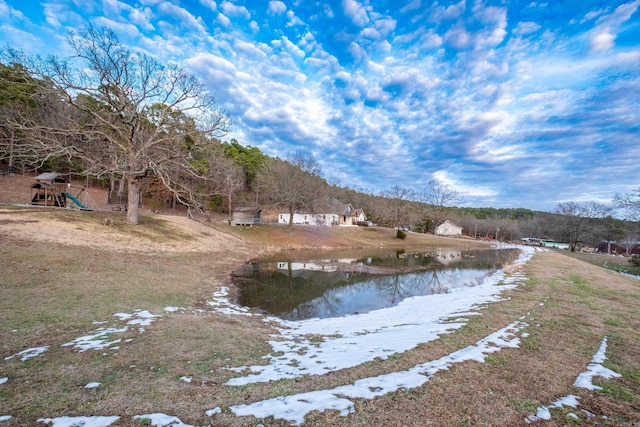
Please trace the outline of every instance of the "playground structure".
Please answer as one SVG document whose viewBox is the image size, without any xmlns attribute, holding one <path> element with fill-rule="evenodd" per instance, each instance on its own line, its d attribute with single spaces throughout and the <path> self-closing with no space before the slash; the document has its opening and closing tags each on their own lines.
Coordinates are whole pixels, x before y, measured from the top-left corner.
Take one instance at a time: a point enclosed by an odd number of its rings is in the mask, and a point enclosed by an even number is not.
<svg viewBox="0 0 640 427">
<path fill-rule="evenodd" d="M 35 177 L 36 182 L 31 187 L 31 204 L 41 206 L 63 207 L 76 208 L 83 210 L 96 210 L 90 206 L 95 205 L 89 193 L 82 187 L 73 186 L 63 177 L 56 173 L 44 173 Z M 80 200 L 80 196 L 84 193 L 84 202 Z M 77 191 L 75 195 L 71 193 L 73 190 Z"/>
</svg>

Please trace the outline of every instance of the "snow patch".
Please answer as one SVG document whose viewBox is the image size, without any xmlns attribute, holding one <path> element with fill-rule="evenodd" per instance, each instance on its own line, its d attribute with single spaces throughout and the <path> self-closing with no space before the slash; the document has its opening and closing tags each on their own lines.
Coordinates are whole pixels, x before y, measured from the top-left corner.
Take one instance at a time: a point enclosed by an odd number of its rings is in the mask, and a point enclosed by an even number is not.
<svg viewBox="0 0 640 427">
<path fill-rule="evenodd" d="M 13 355 L 5 357 L 4 360 L 10 360 L 16 357 L 20 357 L 20 361 L 25 361 L 30 359 L 36 357 L 40 356 L 48 350 L 49 346 L 43 346 L 41 347 L 29 348 Z"/>
<path fill-rule="evenodd" d="M 617 377 L 621 377 L 621 375 L 601 365 L 606 359 L 607 337 L 604 337 L 598 350 L 594 355 L 585 372 L 579 374 L 574 384 L 575 387 L 591 390 L 600 390 L 602 388 L 593 384 L 593 377 L 598 376 L 607 379 Z M 525 418 L 525 422 L 529 423 L 541 420 L 551 420 L 551 409 L 560 408 L 564 406 L 568 406 L 574 408 L 578 408 L 580 396 L 569 395 L 555 401 L 555 402 L 548 406 L 539 407 L 535 415 L 531 415 Z M 582 410 L 589 417 L 594 415 Z M 576 414 L 569 414 L 572 415 L 577 418 Z"/>
<path fill-rule="evenodd" d="M 348 398 L 357 398 L 372 399 L 402 389 L 409 389 L 419 387 L 430 380 L 437 372 L 449 369 L 453 364 L 468 361 L 484 362 L 487 355 L 499 351 L 502 347 L 515 348 L 519 346 L 520 340 L 517 333 L 528 324 L 518 321 L 489 335 L 475 344 L 462 349 L 436 360 L 417 365 L 407 370 L 358 380 L 351 384 L 337 387 L 333 389 L 313 391 L 261 401 L 252 404 L 231 406 L 231 410 L 238 416 L 252 415 L 258 418 L 264 418 L 272 416 L 277 419 L 284 419 L 296 425 L 302 424 L 306 415 L 312 411 L 338 410 L 342 417 L 354 412 L 354 402 Z"/>
<path fill-rule="evenodd" d="M 147 419 L 151 421 L 151 425 L 159 427 L 194 427 L 196 426 L 186 424 L 182 422 L 179 418 L 161 413 L 154 413 L 152 414 L 140 415 L 132 417 L 135 419 L 139 419 L 143 420 Z"/>
<path fill-rule="evenodd" d="M 122 327 L 98 328 L 91 334 L 79 337 L 70 342 L 63 344 L 62 347 L 72 346 L 80 352 L 84 352 L 91 349 L 96 350 L 109 349 L 118 351 L 119 347 L 114 345 L 121 342 L 121 339 L 111 339 L 113 335 L 127 332 L 130 326 L 136 325 L 140 326 L 139 333 L 145 332 L 143 326 L 149 326 L 160 315 L 155 315 L 146 310 L 137 310 L 132 313 L 117 313 L 113 315 L 121 320 L 127 320 L 126 326 Z M 126 342 L 132 341 L 129 338 Z"/>
<path fill-rule="evenodd" d="M 64 417 L 52 418 L 41 418 L 36 421 L 40 423 L 50 424 L 54 427 L 107 427 L 116 422 L 121 417 L 117 416 L 99 416 L 77 417 L 72 417 L 62 416 Z"/>
</svg>

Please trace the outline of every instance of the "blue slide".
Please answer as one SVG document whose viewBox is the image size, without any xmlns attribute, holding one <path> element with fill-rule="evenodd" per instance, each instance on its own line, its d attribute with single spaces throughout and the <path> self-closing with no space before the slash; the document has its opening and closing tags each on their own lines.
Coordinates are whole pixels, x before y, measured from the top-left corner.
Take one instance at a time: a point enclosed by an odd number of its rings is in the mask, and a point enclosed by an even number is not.
<svg viewBox="0 0 640 427">
<path fill-rule="evenodd" d="M 75 197 L 69 193 L 65 193 L 65 196 L 73 201 L 80 209 L 87 210 L 92 210 L 87 206 L 85 205 L 81 202 Z"/>
</svg>

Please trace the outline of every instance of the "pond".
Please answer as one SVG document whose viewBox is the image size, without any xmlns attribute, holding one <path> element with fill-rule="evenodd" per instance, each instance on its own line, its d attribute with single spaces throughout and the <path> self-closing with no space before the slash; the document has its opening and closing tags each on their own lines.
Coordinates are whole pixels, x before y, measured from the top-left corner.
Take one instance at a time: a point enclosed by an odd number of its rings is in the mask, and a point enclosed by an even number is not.
<svg viewBox="0 0 640 427">
<path fill-rule="evenodd" d="M 465 250 L 442 248 L 426 248 L 422 250 L 357 250 L 319 253 L 302 257 L 299 252 L 283 254 L 271 259 L 254 260 L 233 272 L 233 278 L 239 289 L 237 303 L 286 320 L 338 317 L 350 314 L 359 314 L 396 305 L 405 298 L 446 292 L 457 287 L 472 286 L 479 283 L 488 273 L 516 259 L 519 253 L 518 249 L 487 249 Z"/>
</svg>

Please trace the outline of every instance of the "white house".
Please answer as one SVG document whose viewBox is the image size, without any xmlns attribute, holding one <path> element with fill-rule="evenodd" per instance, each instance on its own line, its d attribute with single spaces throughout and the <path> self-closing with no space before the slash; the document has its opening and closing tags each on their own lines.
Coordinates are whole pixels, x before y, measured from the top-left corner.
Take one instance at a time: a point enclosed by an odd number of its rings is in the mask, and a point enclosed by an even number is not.
<svg viewBox="0 0 640 427">
<path fill-rule="evenodd" d="M 444 220 L 436 227 L 435 232 L 436 235 L 447 236 L 451 236 L 462 235 L 463 228 L 459 226 L 455 225 L 455 224 L 448 220 Z"/>
<path fill-rule="evenodd" d="M 292 224 L 307 225 L 344 226 L 356 226 L 360 223 L 366 221 L 366 217 L 364 213 L 363 209 L 356 209 L 350 204 L 345 204 L 333 198 L 324 198 L 314 209 L 315 212 L 323 212 L 321 213 L 314 213 L 294 212 Z M 289 212 L 283 212 L 278 214 L 278 224 L 289 224 L 290 216 Z"/>
<path fill-rule="evenodd" d="M 297 212 L 293 214 L 292 224 L 303 225 L 326 225 L 324 226 L 340 225 L 340 217 L 336 214 L 321 214 L 299 213 Z M 290 214 L 288 213 L 278 213 L 278 224 L 289 224 Z"/>
</svg>

